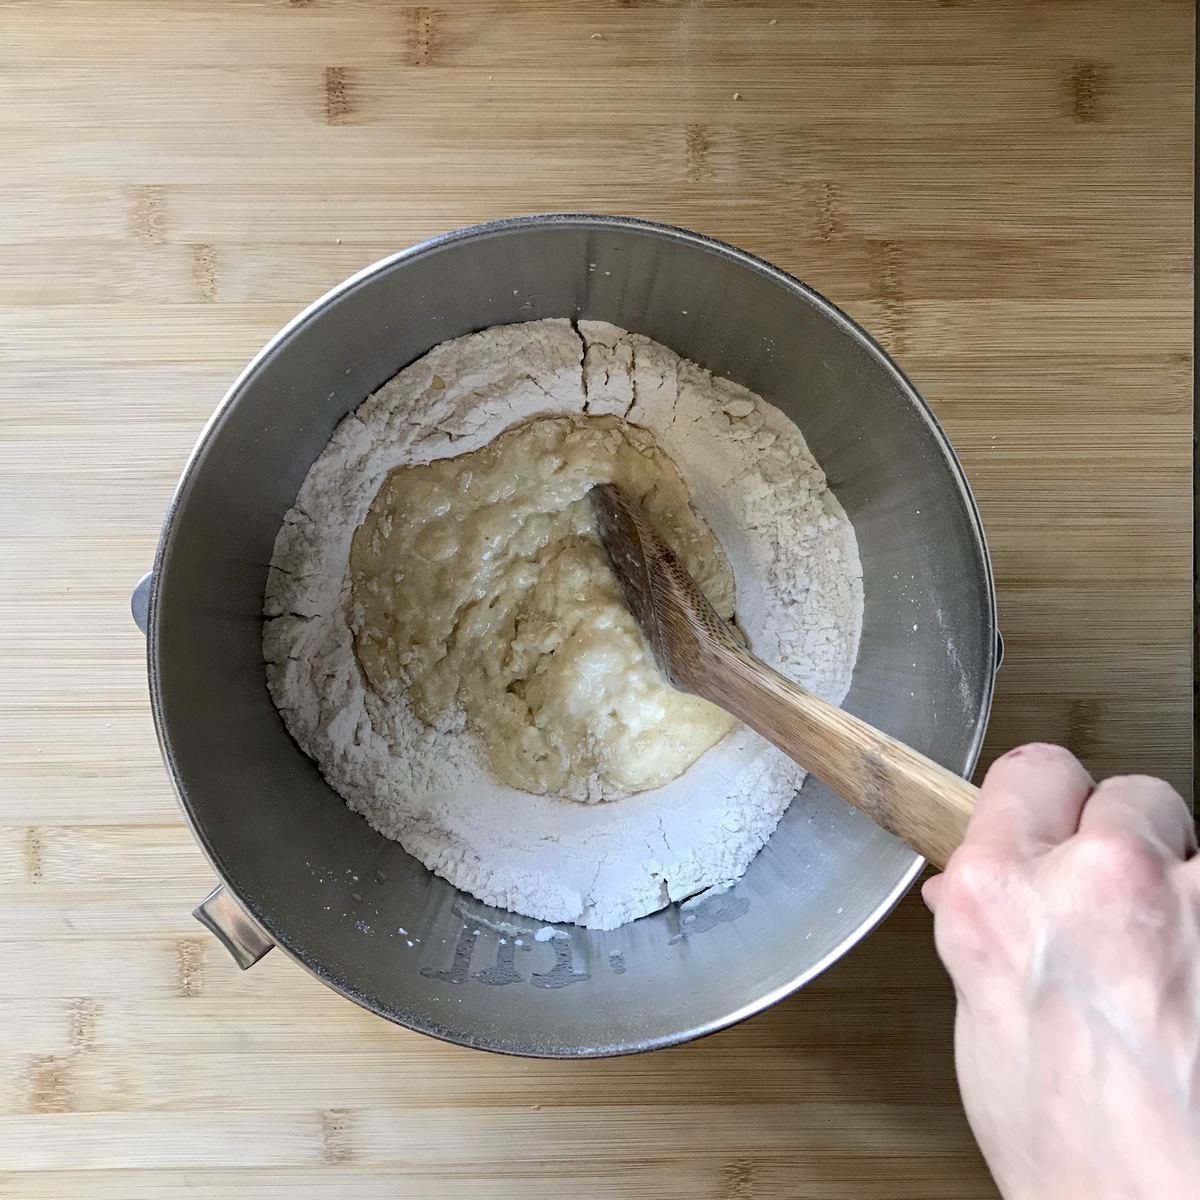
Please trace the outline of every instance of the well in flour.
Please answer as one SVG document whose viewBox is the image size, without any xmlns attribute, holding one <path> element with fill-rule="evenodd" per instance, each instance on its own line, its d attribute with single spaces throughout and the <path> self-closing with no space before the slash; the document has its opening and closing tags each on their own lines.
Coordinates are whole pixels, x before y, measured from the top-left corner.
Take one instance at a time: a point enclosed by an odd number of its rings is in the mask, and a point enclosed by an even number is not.
<svg viewBox="0 0 1200 1200">
<path fill-rule="evenodd" d="M 352 809 L 450 882 L 484 901 L 545 921 L 610 928 L 740 875 L 774 828 L 804 776 L 794 763 L 745 729 L 737 728 L 670 782 L 630 794 L 627 782 L 613 780 L 611 803 L 569 803 L 554 794 L 552 779 L 541 795 L 501 781 L 461 707 L 427 725 L 405 687 L 374 686 L 354 653 L 367 614 L 350 565 L 355 535 L 398 468 L 431 464 L 479 451 L 510 429 L 543 417 L 590 429 L 605 415 L 646 431 L 676 467 L 693 504 L 724 549 L 736 585 L 738 621 L 758 655 L 835 703 L 848 689 L 862 620 L 861 573 L 853 530 L 795 426 L 784 415 L 736 384 L 715 377 L 646 338 L 598 323 L 558 320 L 499 327 L 443 344 L 401 372 L 343 421 L 311 470 L 279 533 L 267 586 L 264 646 L 270 690 L 291 732 Z M 572 765 L 577 799 L 604 799 L 599 777 L 581 790 Z"/>
<path fill-rule="evenodd" d="M 587 493 L 596 482 L 614 482 L 638 500 L 726 620 L 734 611 L 734 580 L 724 555 L 691 505 L 681 477 L 647 432 L 611 416 L 543 417 L 511 428 L 479 451 L 392 471 L 351 543 L 351 626 L 367 685 L 385 705 L 406 704 L 428 726 L 455 731 L 463 724 L 485 744 L 489 764 L 501 781 L 528 791 L 584 802 L 611 800 L 671 782 L 734 726 L 733 718 L 706 701 L 674 690 L 663 678 L 623 598 L 600 542 Z"/>
</svg>

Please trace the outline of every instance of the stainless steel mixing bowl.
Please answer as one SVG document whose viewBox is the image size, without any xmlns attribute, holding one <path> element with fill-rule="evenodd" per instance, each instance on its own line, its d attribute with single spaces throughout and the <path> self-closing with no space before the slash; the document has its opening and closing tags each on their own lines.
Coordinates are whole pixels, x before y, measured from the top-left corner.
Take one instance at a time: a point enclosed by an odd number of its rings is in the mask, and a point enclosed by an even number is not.
<svg viewBox="0 0 1200 1200">
<path fill-rule="evenodd" d="M 340 419 L 393 374 L 439 342 L 492 325 L 562 315 L 606 320 L 649 337 L 764 396 L 796 420 L 858 531 L 867 605 L 861 648 L 846 707 L 957 771 L 971 771 L 989 714 L 998 649 L 991 570 L 978 514 L 956 457 L 926 405 L 887 355 L 845 315 L 791 277 L 750 255 L 691 233 L 638 221 L 587 215 L 512 219 L 450 234 L 384 260 L 337 287 L 285 328 L 242 373 L 200 439 L 168 511 L 152 573 L 134 597 L 147 633 L 152 706 L 164 755 L 188 819 L 224 886 L 197 912 L 246 965 L 275 943 L 337 991 L 393 1022 L 465 1045 L 531 1055 L 592 1056 L 655 1048 L 699 1036 L 758 1012 L 813 978 L 871 930 L 912 883 L 923 863 L 912 853 L 810 778 L 768 844 L 733 889 L 660 912 L 609 933 L 564 926 L 565 936 L 538 938 L 539 923 L 482 905 L 435 876 L 349 811 L 288 734 L 266 690 L 261 645 L 264 582 L 274 539 L 306 473 Z"/>
</svg>

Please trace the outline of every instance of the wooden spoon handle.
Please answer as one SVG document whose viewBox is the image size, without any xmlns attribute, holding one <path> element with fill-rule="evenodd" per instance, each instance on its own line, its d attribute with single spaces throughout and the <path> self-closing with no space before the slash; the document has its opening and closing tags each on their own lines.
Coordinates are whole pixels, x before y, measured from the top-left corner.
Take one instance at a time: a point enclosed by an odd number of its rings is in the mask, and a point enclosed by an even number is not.
<svg viewBox="0 0 1200 1200">
<path fill-rule="evenodd" d="M 690 688 L 715 703 L 773 743 L 875 821 L 941 869 L 962 840 L 978 793 L 973 785 L 918 752 L 802 688 L 742 650 L 713 646 L 703 670 L 694 671 Z"/>
<path fill-rule="evenodd" d="M 765 737 L 890 832 L 940 868 L 961 842 L 978 793 L 969 783 L 924 756 L 785 679 L 747 651 L 630 498 L 614 485 L 600 484 L 591 490 L 598 531 L 627 601 L 662 671 L 677 688 L 699 695 L 722 708 Z"/>
</svg>

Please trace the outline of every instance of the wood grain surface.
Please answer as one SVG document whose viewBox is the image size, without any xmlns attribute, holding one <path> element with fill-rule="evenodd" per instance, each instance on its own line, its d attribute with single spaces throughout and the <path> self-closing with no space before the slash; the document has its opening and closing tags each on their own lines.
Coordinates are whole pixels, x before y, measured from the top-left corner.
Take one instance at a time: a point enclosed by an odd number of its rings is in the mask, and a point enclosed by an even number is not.
<svg viewBox="0 0 1200 1200">
<path fill-rule="evenodd" d="M 1095 772 L 1152 771 L 1191 788 L 1190 515 L 1192 5 L 1164 0 L 698 2 L 447 0 L 426 7 L 378 0 L 130 0 L 0 3 L 0 387 L 0 572 L 0 1196 L 30 1200 L 187 1195 L 206 1198 L 527 1196 L 967 1200 L 994 1195 L 958 1106 L 951 1065 L 951 995 L 931 947 L 928 917 L 911 897 L 875 936 L 802 994 L 745 1025 L 692 1046 L 627 1061 L 536 1064 L 463 1051 L 388 1026 L 341 1001 L 277 953 L 241 976 L 188 915 L 211 878 L 178 814 L 155 748 L 128 591 L 150 562 L 163 506 L 200 426 L 249 355 L 301 306 L 362 265 L 437 231 L 516 212 L 590 209 L 659 218 L 727 239 L 780 263 L 846 307 L 898 355 L 949 430 L 981 502 L 995 560 L 1007 652 L 986 754 L 1032 737 L 1066 741 Z"/>
</svg>

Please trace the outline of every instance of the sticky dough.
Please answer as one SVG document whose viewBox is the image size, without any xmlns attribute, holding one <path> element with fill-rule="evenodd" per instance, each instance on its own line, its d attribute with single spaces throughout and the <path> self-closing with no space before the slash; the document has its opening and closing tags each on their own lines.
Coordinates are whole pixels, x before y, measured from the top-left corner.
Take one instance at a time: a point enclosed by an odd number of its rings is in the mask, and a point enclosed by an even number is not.
<svg viewBox="0 0 1200 1200">
<path fill-rule="evenodd" d="M 484 741 L 491 766 L 502 781 L 530 792 L 594 803 L 661 786 L 678 776 L 734 726 L 727 714 L 702 700 L 676 692 L 664 681 L 622 598 L 597 534 L 587 491 L 596 481 L 614 481 L 639 501 L 724 618 L 734 615 L 734 584 L 729 566 L 711 532 L 691 507 L 683 478 L 648 433 L 611 416 L 537 419 L 510 430 L 479 451 L 391 472 L 354 537 L 350 559 L 354 601 L 355 650 L 370 686 L 384 702 L 397 703 L 406 691 L 416 715 L 430 726 L 452 728 L 460 707 Z"/>
</svg>

